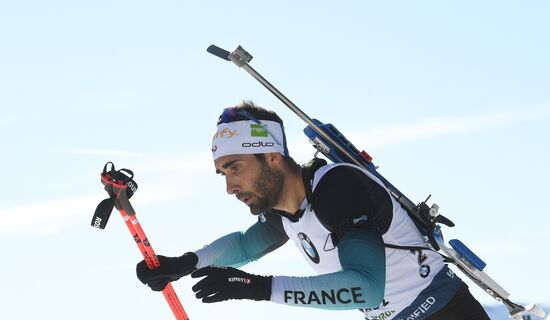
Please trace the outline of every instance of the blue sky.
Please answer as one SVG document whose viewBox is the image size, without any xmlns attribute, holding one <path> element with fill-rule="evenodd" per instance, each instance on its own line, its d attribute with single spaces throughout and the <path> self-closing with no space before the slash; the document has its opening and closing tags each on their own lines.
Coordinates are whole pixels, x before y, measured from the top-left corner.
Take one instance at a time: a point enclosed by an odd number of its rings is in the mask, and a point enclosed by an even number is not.
<svg viewBox="0 0 550 320">
<path fill-rule="evenodd" d="M 549 303 L 548 206 L 550 113 L 549 4 L 543 1 L 416 1 L 373 2 L 283 1 L 271 2 L 95 1 L 0 1 L 0 160 L 4 181 L 0 188 L 0 237 L 3 247 L 0 317 L 8 319 L 70 319 L 171 318 L 163 297 L 138 283 L 133 270 L 140 257 L 121 219 L 114 213 L 104 232 L 88 226 L 96 204 L 105 197 L 98 176 L 106 161 L 134 170 L 140 188 L 133 201 L 143 226 L 158 254 L 175 255 L 197 248 L 229 232 L 244 229 L 255 220 L 244 206 L 225 194 L 224 180 L 214 174 L 209 148 L 215 121 L 222 109 L 248 99 L 278 112 L 285 121 L 290 151 L 298 161 L 307 161 L 314 152 L 301 132 L 304 126 L 290 111 L 241 69 L 205 53 L 210 43 L 232 50 L 240 44 L 255 56 L 250 64 L 312 117 L 335 124 L 357 147 L 370 152 L 381 173 L 411 199 L 418 202 L 429 195 L 458 226 L 446 231 L 447 238 L 460 238 L 488 263 L 486 271 L 511 293 L 514 301 Z M 185 279 L 173 284 L 192 319 L 241 318 L 361 319 L 357 311 L 333 312 L 285 307 L 269 303 L 231 302 L 209 305 L 199 303 L 189 290 L 194 281 Z M 290 244 L 244 269 L 260 274 L 309 275 L 313 273 Z M 493 303 L 490 297 L 474 289 L 475 296 L 485 303 Z"/>
</svg>

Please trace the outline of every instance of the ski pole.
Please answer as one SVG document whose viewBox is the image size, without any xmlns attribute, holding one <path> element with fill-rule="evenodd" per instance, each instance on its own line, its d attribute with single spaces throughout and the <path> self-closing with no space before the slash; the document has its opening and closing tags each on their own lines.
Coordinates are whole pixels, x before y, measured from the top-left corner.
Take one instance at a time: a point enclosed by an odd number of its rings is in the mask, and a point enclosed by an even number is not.
<svg viewBox="0 0 550 320">
<path fill-rule="evenodd" d="M 129 199 L 137 189 L 137 185 L 133 179 L 133 172 L 127 169 L 121 169 L 116 171 L 113 162 L 108 162 L 104 167 L 101 177 L 101 181 L 110 197 L 102 201 L 98 206 L 94 214 L 91 225 L 99 229 L 104 229 L 107 223 L 113 208 L 116 207 L 126 224 L 148 267 L 152 269 L 159 267 L 160 263 L 142 227 L 137 218 Z M 189 319 L 178 298 L 171 284 L 170 282 L 162 292 L 174 315 L 177 320 L 189 320 Z M 107 170 L 110 163 L 112 170 Z"/>
<path fill-rule="evenodd" d="M 135 214 L 131 216 L 127 214 L 124 209 L 120 209 L 119 211 L 138 247 L 144 258 L 149 269 L 154 269 L 160 266 L 159 261 L 139 222 Z M 187 320 L 189 319 L 176 294 L 171 283 L 168 283 L 164 290 L 162 292 L 177 320 Z"/>
</svg>

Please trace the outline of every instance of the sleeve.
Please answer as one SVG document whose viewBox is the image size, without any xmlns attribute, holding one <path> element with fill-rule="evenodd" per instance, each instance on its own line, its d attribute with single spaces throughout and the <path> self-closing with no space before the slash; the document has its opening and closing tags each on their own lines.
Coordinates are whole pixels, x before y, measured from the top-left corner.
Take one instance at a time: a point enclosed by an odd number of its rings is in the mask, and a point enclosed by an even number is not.
<svg viewBox="0 0 550 320">
<path fill-rule="evenodd" d="M 339 272 L 309 277 L 273 277 L 271 301 L 288 305 L 311 307 L 336 310 L 370 308 L 378 307 L 383 302 L 386 274 L 384 242 L 381 235 L 390 226 L 393 210 L 390 196 L 383 186 L 358 169 L 350 166 L 334 166 L 324 173 L 312 192 L 312 205 L 317 217 L 327 229 L 334 233 L 338 230 L 338 246 L 339 262 L 343 269 Z"/>
<path fill-rule="evenodd" d="M 313 191 L 312 200 L 314 210 L 318 218 L 328 230 L 333 231 L 343 228 L 353 219 L 361 218 L 377 229 L 382 234 L 386 232 L 390 226 L 393 214 L 393 207 L 390 195 L 386 188 L 355 167 L 347 166 L 336 166 L 325 173 L 319 181 Z"/>
<path fill-rule="evenodd" d="M 216 240 L 210 244 L 194 252 L 199 258 L 197 268 L 213 265 L 238 267 L 258 259 L 268 253 L 282 246 L 288 239 L 281 222 L 281 217 L 270 214 L 265 214 L 260 217 L 256 223 L 243 232 L 235 232 L 224 236 Z"/>
<path fill-rule="evenodd" d="M 378 307 L 383 301 L 385 285 L 385 248 L 381 237 L 376 231 L 366 232 L 362 229 L 352 229 L 344 235 L 338 245 L 340 263 L 343 269 L 339 272 L 309 277 L 297 277 L 277 276 L 273 277 L 271 301 L 278 303 L 294 306 L 310 307 L 335 310 L 342 310 Z"/>
</svg>

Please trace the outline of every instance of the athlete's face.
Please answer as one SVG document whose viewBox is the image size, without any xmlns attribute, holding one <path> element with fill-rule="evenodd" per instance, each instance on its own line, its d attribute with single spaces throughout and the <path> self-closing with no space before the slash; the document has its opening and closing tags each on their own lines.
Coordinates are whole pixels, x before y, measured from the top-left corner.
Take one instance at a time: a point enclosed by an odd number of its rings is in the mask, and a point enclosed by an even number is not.
<svg viewBox="0 0 550 320">
<path fill-rule="evenodd" d="M 251 213 L 257 215 L 275 206 L 278 202 L 281 196 L 284 179 L 283 173 L 272 165 L 265 159 L 259 160 L 255 155 L 229 155 L 218 158 L 215 161 L 216 172 L 225 176 L 226 180 L 227 194 L 233 194 L 250 208 Z"/>
</svg>

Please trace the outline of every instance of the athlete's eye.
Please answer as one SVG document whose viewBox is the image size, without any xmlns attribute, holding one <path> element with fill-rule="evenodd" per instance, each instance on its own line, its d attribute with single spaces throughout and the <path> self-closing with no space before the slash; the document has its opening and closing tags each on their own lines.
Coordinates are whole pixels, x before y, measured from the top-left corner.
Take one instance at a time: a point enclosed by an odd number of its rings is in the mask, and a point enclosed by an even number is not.
<svg viewBox="0 0 550 320">
<path fill-rule="evenodd" d="M 240 165 L 234 164 L 236 165 L 231 166 L 230 169 L 233 173 L 237 173 L 239 172 L 241 168 Z"/>
</svg>

